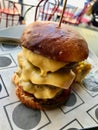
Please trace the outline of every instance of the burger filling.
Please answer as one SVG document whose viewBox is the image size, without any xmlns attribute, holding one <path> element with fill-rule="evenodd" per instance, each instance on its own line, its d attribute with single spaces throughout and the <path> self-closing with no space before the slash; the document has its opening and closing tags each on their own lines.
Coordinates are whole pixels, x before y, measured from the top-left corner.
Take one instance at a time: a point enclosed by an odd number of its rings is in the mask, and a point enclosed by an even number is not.
<svg viewBox="0 0 98 130">
<path fill-rule="evenodd" d="M 36 54 L 29 50 L 23 47 L 21 52 L 18 55 L 18 59 L 19 67 L 17 71 L 16 72 L 16 79 L 15 79 L 18 85 L 22 87 L 24 91 L 29 92 L 27 93 L 33 94 L 36 98 L 41 99 L 49 99 L 53 98 L 57 95 L 61 93 L 64 89 L 69 89 L 69 88 L 73 82 L 73 81 L 80 82 L 88 73 L 91 67 L 89 63 L 82 61 L 84 62 L 74 63 L 76 64 L 70 63 L 58 62 L 40 55 Z"/>
</svg>

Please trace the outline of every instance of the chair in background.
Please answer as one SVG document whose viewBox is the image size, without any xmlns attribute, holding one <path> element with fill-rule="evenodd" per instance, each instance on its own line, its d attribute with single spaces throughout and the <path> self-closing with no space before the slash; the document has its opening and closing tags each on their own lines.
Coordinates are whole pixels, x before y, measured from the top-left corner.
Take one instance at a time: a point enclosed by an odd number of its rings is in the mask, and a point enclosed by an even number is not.
<svg viewBox="0 0 98 130">
<path fill-rule="evenodd" d="M 12 27 L 14 25 L 14 21 L 16 21 L 18 25 L 20 16 L 20 12 L 18 8 L 19 6 L 20 8 L 19 4 L 13 1 L 9 0 L 0 0 L 0 23 L 2 19 L 3 21 L 3 18 L 6 22 L 6 27 L 8 27 L 9 23 L 10 20 L 11 22 Z"/>
<path fill-rule="evenodd" d="M 67 23 L 75 25 L 78 25 L 87 19 L 83 19 L 83 17 L 86 11 L 87 7 L 87 5 L 85 5 L 83 9 L 79 9 L 79 7 L 71 6 L 66 6 L 66 7 L 63 17 L 62 21 L 63 23 Z M 58 9 L 57 19 L 59 19 L 60 15 L 61 17 L 62 10 L 63 9 Z"/>
<path fill-rule="evenodd" d="M 78 7 L 67 7 L 64 13 L 62 22 L 73 24 L 78 24 L 77 18 L 76 17 L 78 16 L 74 16 L 76 15 L 74 14 L 79 15 L 75 13 L 77 13 Z"/>
<path fill-rule="evenodd" d="M 49 20 L 47 21 L 53 20 L 55 13 L 57 10 L 59 6 L 59 0 L 51 0 L 53 1 L 47 0 L 40 0 L 37 6 L 36 5 L 35 16 L 35 21 L 38 20 Z"/>
</svg>

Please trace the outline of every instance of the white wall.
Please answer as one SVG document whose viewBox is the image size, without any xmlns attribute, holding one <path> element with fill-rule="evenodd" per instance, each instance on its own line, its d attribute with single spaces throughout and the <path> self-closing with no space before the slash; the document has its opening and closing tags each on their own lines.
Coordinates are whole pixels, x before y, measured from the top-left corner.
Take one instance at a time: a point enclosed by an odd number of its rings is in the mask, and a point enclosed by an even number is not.
<svg viewBox="0 0 98 130">
<path fill-rule="evenodd" d="M 67 3 L 70 4 L 71 4 L 80 8 L 83 8 L 84 6 L 84 1 L 86 0 L 67 0 Z"/>
</svg>

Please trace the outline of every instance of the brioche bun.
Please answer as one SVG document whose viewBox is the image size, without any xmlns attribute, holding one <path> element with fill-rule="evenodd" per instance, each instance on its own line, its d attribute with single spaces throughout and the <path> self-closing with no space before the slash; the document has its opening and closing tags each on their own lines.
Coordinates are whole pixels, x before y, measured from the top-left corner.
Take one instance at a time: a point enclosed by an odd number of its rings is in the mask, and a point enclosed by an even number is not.
<svg viewBox="0 0 98 130">
<path fill-rule="evenodd" d="M 44 21 L 40 22 L 34 22 L 32 23 L 24 29 L 21 39 L 22 46 L 23 46 L 28 49 L 35 53 L 42 55 L 55 60 L 65 62 L 78 62 L 83 60 L 87 58 L 88 56 L 88 47 L 87 43 L 81 35 L 77 32 L 68 26 L 64 24 L 63 23 L 59 29 L 58 27 L 58 23 L 54 22 L 47 21 Z"/>
</svg>

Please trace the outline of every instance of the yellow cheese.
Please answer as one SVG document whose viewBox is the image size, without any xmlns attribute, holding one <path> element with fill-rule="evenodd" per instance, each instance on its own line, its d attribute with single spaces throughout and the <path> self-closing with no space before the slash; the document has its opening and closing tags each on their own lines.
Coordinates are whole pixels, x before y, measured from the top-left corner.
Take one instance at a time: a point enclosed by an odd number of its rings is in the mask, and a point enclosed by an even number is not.
<svg viewBox="0 0 98 130">
<path fill-rule="evenodd" d="M 64 72 L 66 71 L 59 71 L 61 70 L 51 73 L 52 72 L 47 73 L 47 75 L 43 77 L 43 76 L 40 75 L 40 69 L 34 67 L 31 63 L 26 60 L 22 52 L 20 54 L 19 52 L 18 58 L 19 66 L 21 67 L 22 71 L 21 75 L 20 80 L 27 81 L 31 80 L 30 81 L 34 84 L 37 84 L 42 85 L 44 84 L 48 85 L 52 85 L 60 88 L 66 89 L 70 88 L 69 87 L 72 83 L 75 77 L 75 75 L 71 70 L 69 71 Z"/>
<path fill-rule="evenodd" d="M 39 69 L 40 67 L 41 72 L 41 76 L 46 76 L 47 72 L 54 72 L 63 67 L 68 63 L 60 62 L 56 61 L 45 57 L 34 53 L 31 51 L 25 48 L 22 48 L 23 50 L 24 55 L 28 61 L 32 63 L 33 65 L 38 67 Z"/>
<path fill-rule="evenodd" d="M 81 67 L 81 63 L 72 71 L 73 70 L 67 71 L 55 71 L 66 65 L 63 63 L 59 63 L 50 59 L 45 58 L 42 56 L 35 54 L 28 50 L 24 48 L 23 47 L 23 51 L 18 54 L 18 58 L 19 68 L 17 73 L 16 74 L 18 78 L 17 77 L 17 82 L 18 82 L 21 87 L 22 85 L 23 90 L 29 93 L 34 94 L 35 97 L 39 99 L 50 99 L 54 97 L 64 89 L 68 89 L 72 83 L 74 79 L 76 81 L 78 80 L 80 83 L 81 77 L 80 79 L 81 75 L 85 72 L 83 71 L 90 70 L 88 64 L 83 65 L 82 69 Z M 35 67 L 36 66 L 38 67 Z"/>
<path fill-rule="evenodd" d="M 23 55 L 23 52 L 20 52 L 18 55 L 18 60 L 19 66 L 21 70 L 21 81 L 23 79 L 25 81 L 29 81 L 31 72 L 32 70 L 32 65 L 27 61 Z"/>
<path fill-rule="evenodd" d="M 30 82 L 26 82 L 22 81 L 21 83 L 20 81 L 20 86 L 22 86 L 24 91 L 28 92 L 28 93 L 32 94 L 38 99 L 50 99 L 54 97 L 55 97 L 55 95 L 61 91 L 63 91 L 59 88 L 55 87 L 51 88 L 47 86 L 43 85 L 38 86 L 38 85 L 33 84 Z"/>
<path fill-rule="evenodd" d="M 90 64 L 86 61 L 81 61 L 83 62 L 79 62 L 75 68 L 73 70 L 76 75 L 75 80 L 75 82 L 81 82 L 86 76 L 90 71 L 91 69 L 91 64 Z"/>
<path fill-rule="evenodd" d="M 39 71 L 35 69 L 34 69 L 30 77 L 30 81 L 35 84 L 44 84 L 51 85 L 65 89 L 68 89 L 72 83 L 75 77 L 75 74 L 71 71 L 66 72 L 62 71 L 52 73 L 48 73 L 46 77 L 44 77 L 40 76 Z"/>
</svg>

